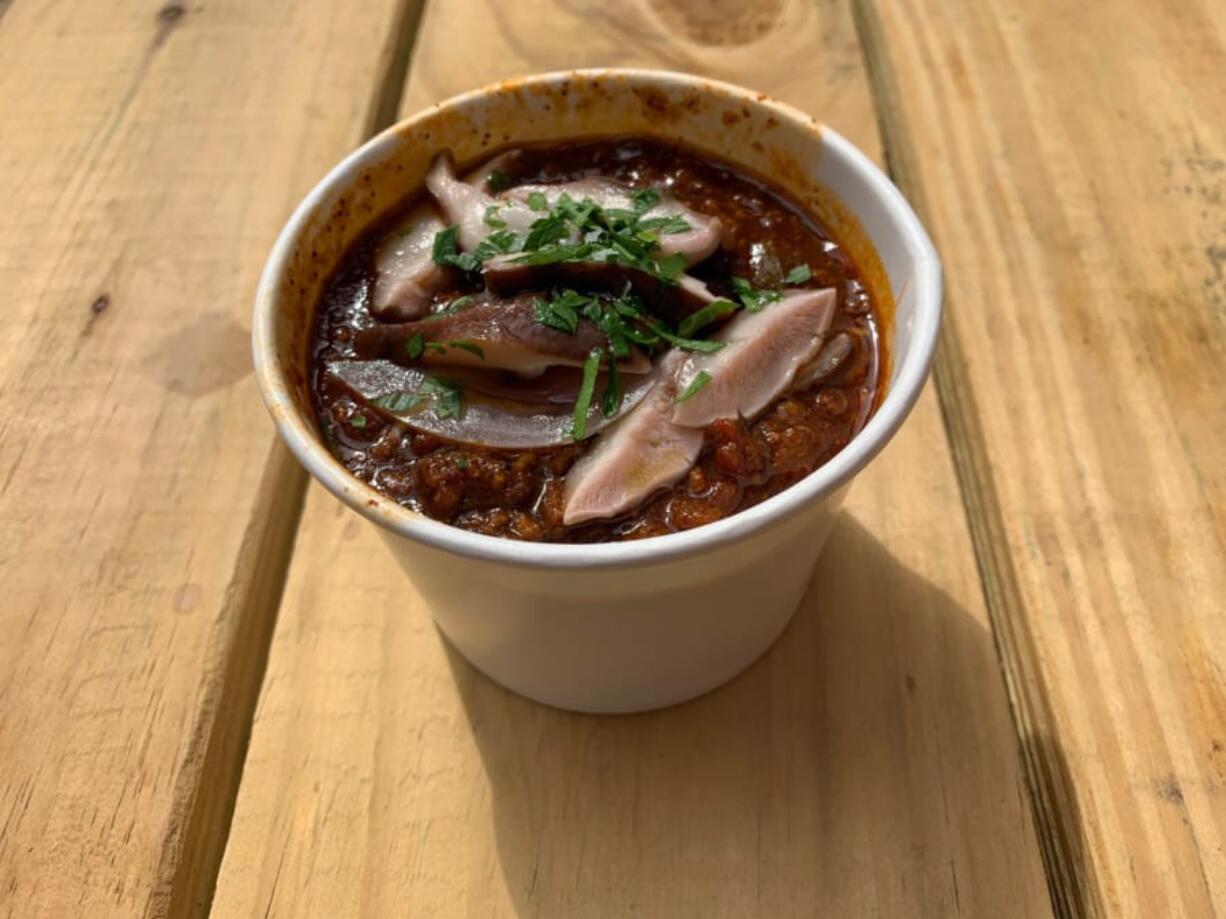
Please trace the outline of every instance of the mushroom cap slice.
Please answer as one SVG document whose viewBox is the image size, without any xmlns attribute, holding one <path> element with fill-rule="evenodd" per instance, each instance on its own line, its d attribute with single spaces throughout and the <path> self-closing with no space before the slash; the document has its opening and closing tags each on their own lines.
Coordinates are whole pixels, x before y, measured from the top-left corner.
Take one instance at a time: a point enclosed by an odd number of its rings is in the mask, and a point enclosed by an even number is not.
<svg viewBox="0 0 1226 919">
<path fill-rule="evenodd" d="M 546 214 L 527 205 L 530 196 L 541 194 L 551 210 L 564 193 L 577 202 L 589 199 L 605 210 L 629 210 L 634 208 L 634 189 L 609 179 L 594 177 L 562 183 L 521 185 L 496 195 L 487 190 L 486 182 L 495 161 L 514 162 L 516 151 L 508 151 L 463 178 L 457 177 L 454 159 L 446 150 L 435 158 L 425 180 L 426 187 L 434 197 L 449 223 L 459 227 L 459 245 L 469 252 L 498 228 L 525 235 L 533 223 Z M 680 217 L 689 227 L 678 232 L 659 234 L 660 255 L 681 254 L 689 266 L 705 260 L 720 246 L 723 229 L 719 220 L 692 210 L 673 198 L 665 196 L 641 214 L 646 219 Z M 502 226 L 496 227 L 485 220 L 491 208 Z"/>
<path fill-rule="evenodd" d="M 389 361 L 333 361 L 324 366 L 328 376 L 346 388 L 353 398 L 388 418 L 453 441 L 494 448 L 521 449 L 547 448 L 572 442 L 573 409 L 570 404 L 555 404 L 537 397 L 531 402 L 489 395 L 473 387 L 462 385 L 463 378 L 444 377 L 454 383 L 460 383 L 464 392 L 462 409 L 458 416 L 440 417 L 432 408 L 428 397 L 414 398 L 416 394 L 425 392 L 428 374 L 419 368 L 402 367 Z M 624 390 L 620 411 L 609 419 L 604 416 L 596 399 L 588 412 L 586 433 L 589 437 L 598 433 L 638 405 L 655 384 L 656 376 L 648 375 L 624 378 Z M 405 408 L 396 411 L 388 407 L 387 397 L 406 393 Z M 511 390 L 504 388 L 501 396 L 513 394 Z"/>
<path fill-rule="evenodd" d="M 411 209 L 397 227 L 386 234 L 376 250 L 374 258 L 376 273 L 371 302 L 371 313 L 382 321 L 401 322 L 416 319 L 425 314 L 435 293 L 443 288 L 455 274 L 451 270 L 433 262 L 432 249 L 435 235 L 445 228 L 428 198 Z"/>
<path fill-rule="evenodd" d="M 704 372 L 709 380 L 692 395 L 674 406 L 670 417 L 677 424 L 698 429 L 722 418 L 754 417 L 790 386 L 799 368 L 813 357 L 821 347 L 837 306 L 837 294 L 831 289 L 790 291 L 758 312 L 741 311 L 712 337 L 726 343 L 724 348 L 709 354 L 696 354 L 688 357 L 677 372 L 676 386 L 683 393 Z"/>
<path fill-rule="evenodd" d="M 679 352 L 669 352 L 658 369 L 660 380 L 638 406 L 605 431 L 571 469 L 566 477 L 563 523 L 569 525 L 618 516 L 635 508 L 656 491 L 677 481 L 685 475 L 696 461 L 704 442 L 701 430 L 676 425 L 670 418 L 676 396 L 675 376 L 680 362 Z"/>
<path fill-rule="evenodd" d="M 437 314 L 409 323 L 376 325 L 358 332 L 355 342 L 359 356 L 386 359 L 402 364 L 421 363 L 431 366 L 458 366 L 506 370 L 531 377 L 555 366 L 581 367 L 592 349 L 607 350 L 607 337 L 593 321 L 580 319 L 574 334 L 542 324 L 536 319 L 535 302 L 543 295 L 528 293 L 511 298 L 481 295 L 456 313 Z M 628 357 L 618 360 L 618 369 L 630 374 L 645 374 L 652 368 L 649 359 L 640 351 L 633 349 Z M 421 354 L 410 353 L 409 347 L 420 336 Z"/>
</svg>

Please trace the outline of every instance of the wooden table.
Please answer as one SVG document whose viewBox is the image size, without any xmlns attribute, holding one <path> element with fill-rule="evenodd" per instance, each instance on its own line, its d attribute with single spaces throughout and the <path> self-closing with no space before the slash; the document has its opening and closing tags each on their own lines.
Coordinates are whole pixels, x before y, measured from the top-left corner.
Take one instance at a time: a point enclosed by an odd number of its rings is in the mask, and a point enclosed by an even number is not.
<svg viewBox="0 0 1226 919">
<path fill-rule="evenodd" d="M 1059 3 L 1054 0 L 431 0 L 263 0 L 0 0 L 0 289 L 5 291 L 0 360 L 0 916 L 429 917 L 1209 917 L 1226 911 L 1226 5 L 1200 0 Z M 456 91 L 524 72 L 618 63 L 682 69 L 754 86 L 822 117 L 884 163 L 927 220 L 947 264 L 948 316 L 934 381 L 902 434 L 857 485 L 814 578 L 822 584 L 769 655 L 732 685 L 676 710 L 598 719 L 547 710 L 504 692 L 450 653 L 372 531 L 307 480 L 275 440 L 252 381 L 247 343 L 253 286 L 268 246 L 294 203 L 328 166 L 382 125 Z"/>
</svg>

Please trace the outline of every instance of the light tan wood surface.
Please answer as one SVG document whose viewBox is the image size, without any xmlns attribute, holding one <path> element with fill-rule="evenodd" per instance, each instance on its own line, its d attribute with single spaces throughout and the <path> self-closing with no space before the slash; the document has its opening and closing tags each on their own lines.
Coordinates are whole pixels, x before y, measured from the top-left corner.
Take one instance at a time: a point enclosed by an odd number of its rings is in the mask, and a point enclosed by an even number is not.
<svg viewBox="0 0 1226 919">
<path fill-rule="evenodd" d="M 1226 911 L 1226 395 L 1226 6 L 1206 0 L 1099 3 L 902 0 L 426 0 L 378 0 L 366 3 L 211 0 L 0 0 L 0 280 L 6 293 L 0 364 L 0 917 L 133 916 L 743 917 L 747 916 L 1210 917 Z M 249 374 L 249 306 L 258 269 L 285 216 L 308 186 L 379 123 L 481 83 L 530 71 L 615 64 L 683 69 L 761 88 L 816 114 L 886 164 L 929 224 L 944 258 L 950 298 L 935 382 L 898 438 L 856 485 L 794 624 L 764 659 L 731 685 L 683 707 L 640 716 L 596 719 L 541 708 L 501 690 L 451 653 L 371 528 L 312 486 L 276 443 Z"/>
<path fill-rule="evenodd" d="M 422 603 L 371 529 L 317 487 L 309 491 L 212 913 L 217 917 L 280 916 L 949 916 L 1038 917 L 1051 910 L 959 494 L 934 397 L 928 393 L 898 440 L 856 487 L 794 624 L 765 659 L 731 685 L 686 706 L 641 716 L 602 719 L 547 710 L 501 690 L 446 649 Z M 406 113 L 445 95 L 516 73 L 591 64 L 661 64 L 737 79 L 816 112 L 876 155 L 875 116 L 849 11 L 839 4 L 718 4 L 720 15 L 687 21 L 688 6 L 580 2 L 500 4 L 467 0 L 428 5 L 415 46 L 403 107 Z"/>
<path fill-rule="evenodd" d="M 861 6 L 893 163 L 906 190 L 923 206 L 946 262 L 949 293 L 948 335 L 937 371 L 1033 786 L 1037 791 L 1056 900 L 1073 913 L 1119 917 L 1209 917 L 1226 911 L 1226 400 L 1226 7 L 1219 3 L 906 2 Z"/>
<path fill-rule="evenodd" d="M 202 908 L 215 872 L 301 495 L 303 476 L 275 443 L 250 375 L 248 319 L 256 275 L 275 233 L 300 194 L 366 130 L 402 4 L 386 0 L 341 14 L 331 2 L 84 2 L 0 2 L 0 271 L 4 313 L 0 329 L 0 864 L 0 915 L 23 918 L 187 915 Z"/>
</svg>

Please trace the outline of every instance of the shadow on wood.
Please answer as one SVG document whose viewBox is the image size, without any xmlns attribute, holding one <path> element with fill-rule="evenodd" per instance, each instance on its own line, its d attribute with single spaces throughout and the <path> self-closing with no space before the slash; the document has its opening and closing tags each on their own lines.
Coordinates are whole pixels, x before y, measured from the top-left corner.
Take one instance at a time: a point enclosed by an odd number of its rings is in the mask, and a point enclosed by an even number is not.
<svg viewBox="0 0 1226 919">
<path fill-rule="evenodd" d="M 1000 879 L 1009 875 L 1006 840 L 1028 831 L 1029 807 L 1019 807 L 1010 750 L 984 736 L 971 712 L 1002 696 L 991 635 L 953 600 L 902 565 L 860 524 L 846 513 L 837 525 L 794 621 L 773 649 L 738 680 L 698 700 L 659 712 L 629 716 L 586 716 L 545 708 L 500 689 L 448 647 L 448 657 L 489 780 L 499 857 L 507 889 L 521 916 L 643 916 L 911 915 L 1021 915 L 1027 906 Z M 824 607 L 823 596 L 844 598 L 838 607 Z"/>
</svg>

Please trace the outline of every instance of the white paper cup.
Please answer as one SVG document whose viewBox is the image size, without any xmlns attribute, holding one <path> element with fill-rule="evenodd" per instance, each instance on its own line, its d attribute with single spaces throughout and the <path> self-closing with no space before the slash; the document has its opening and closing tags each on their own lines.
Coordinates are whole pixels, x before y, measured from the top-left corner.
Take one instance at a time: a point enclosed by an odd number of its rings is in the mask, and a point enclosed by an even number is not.
<svg viewBox="0 0 1226 919">
<path fill-rule="evenodd" d="M 736 675 L 767 649 L 785 627 L 800 600 L 848 485 L 893 436 L 920 394 L 933 356 L 941 315 L 941 267 L 928 236 L 900 192 L 867 157 L 837 133 L 806 114 L 743 88 L 680 74 L 637 70 L 590 70 L 542 75 L 498 84 L 441 103 L 381 133 L 337 165 L 300 204 L 279 236 L 261 278 L 254 316 L 254 359 L 262 394 L 283 439 L 309 472 L 344 503 L 376 524 L 452 644 L 479 669 L 514 691 L 551 705 L 592 712 L 630 712 L 676 703 L 706 692 Z M 353 477 L 322 445 L 311 406 L 306 363 L 312 316 L 321 288 L 353 240 L 420 183 L 434 153 L 448 147 L 462 163 L 513 143 L 649 134 L 702 150 L 769 178 L 820 217 L 852 255 L 885 314 L 884 332 L 890 358 L 888 392 L 874 416 L 842 451 L 804 480 L 752 508 L 694 530 L 635 541 L 594 544 L 526 543 L 469 533 L 408 510 Z"/>
</svg>

